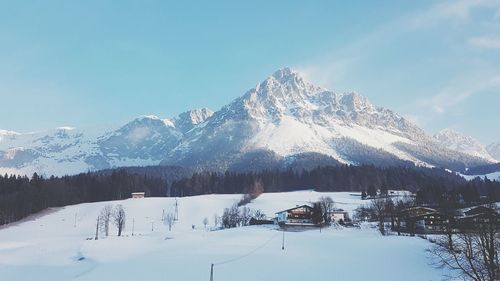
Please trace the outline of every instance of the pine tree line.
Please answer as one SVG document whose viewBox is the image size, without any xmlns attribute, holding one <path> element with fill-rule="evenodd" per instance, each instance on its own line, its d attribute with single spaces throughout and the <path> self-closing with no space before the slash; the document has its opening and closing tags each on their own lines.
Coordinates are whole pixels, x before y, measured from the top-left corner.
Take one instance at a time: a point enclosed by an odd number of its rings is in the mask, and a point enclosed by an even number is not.
<svg viewBox="0 0 500 281">
<path fill-rule="evenodd" d="M 414 192 L 426 186 L 436 185 L 446 188 L 451 188 L 466 183 L 463 178 L 439 169 L 434 169 L 402 167 L 386 167 L 382 168 L 369 165 L 359 166 L 342 165 L 338 166 L 319 167 L 308 171 L 278 170 L 244 173 L 228 172 L 221 174 L 208 172 L 194 173 L 192 177 L 173 182 L 171 186 L 171 196 L 187 196 L 203 194 L 220 193 L 230 194 L 235 193 L 248 193 L 253 189 L 255 182 L 262 182 L 265 192 L 281 192 L 308 189 L 314 189 L 318 191 L 359 191 L 384 188 L 409 190 Z"/>
<path fill-rule="evenodd" d="M 118 170 L 106 175 L 91 173 L 84 173 L 73 176 L 55 177 L 51 177 L 46 179 L 35 173 L 30 179 L 26 176 L 0 176 L 0 225 L 16 221 L 50 207 L 56 207 L 81 203 L 124 199 L 129 198 L 132 192 L 139 191 L 143 191 L 150 196 L 165 196 L 165 188 L 164 181 L 158 179 L 136 174 L 130 174 L 122 170 Z"/>
<path fill-rule="evenodd" d="M 104 173 L 87 173 L 71 176 L 44 178 L 36 174 L 29 178 L 25 176 L 0 176 L 0 225 L 13 222 L 50 207 L 55 207 L 81 203 L 124 199 L 129 198 L 132 192 L 143 191 L 149 196 L 159 197 L 164 196 L 180 197 L 207 194 L 251 194 L 256 192 L 256 185 L 259 192 L 282 192 L 309 189 L 320 191 L 364 191 L 369 194 L 373 193 L 377 190 L 400 189 L 416 192 L 419 203 L 428 205 L 457 204 L 467 204 L 500 200 L 500 182 L 478 179 L 470 181 L 441 169 L 432 169 L 412 167 L 396 167 L 354 166 L 343 165 L 320 167 L 310 170 L 278 170 L 242 173 L 230 172 L 222 173 L 203 172 L 175 181 L 170 178 L 151 176 L 146 167 L 135 173 L 123 169 Z"/>
</svg>

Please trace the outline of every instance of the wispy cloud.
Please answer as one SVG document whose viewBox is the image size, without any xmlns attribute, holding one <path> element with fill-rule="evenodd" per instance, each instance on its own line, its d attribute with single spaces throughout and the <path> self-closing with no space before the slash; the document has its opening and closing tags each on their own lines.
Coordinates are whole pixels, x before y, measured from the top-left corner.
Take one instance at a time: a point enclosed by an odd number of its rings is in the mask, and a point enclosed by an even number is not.
<svg viewBox="0 0 500 281">
<path fill-rule="evenodd" d="M 428 98 L 420 99 L 417 103 L 418 107 L 423 108 L 430 108 L 433 113 L 442 114 L 446 113 L 449 109 L 457 106 L 463 103 L 473 96 L 479 94 L 483 93 L 488 90 L 495 89 L 500 87 L 500 75 L 476 81 L 473 85 L 458 87 L 447 87 L 441 90 L 434 95 Z"/>
<path fill-rule="evenodd" d="M 468 43 L 473 46 L 475 47 L 489 49 L 500 49 L 500 37 L 484 36 L 480 36 L 482 37 L 475 37 L 469 38 Z"/>
<path fill-rule="evenodd" d="M 355 62 L 356 58 L 343 58 L 341 59 L 329 58 L 319 63 L 309 64 L 304 65 L 295 67 L 306 79 L 313 82 L 318 85 L 325 87 L 331 85 L 335 85 L 339 81 L 343 80 L 352 67 Z"/>
<path fill-rule="evenodd" d="M 446 86 L 431 96 L 418 99 L 401 108 L 403 115 L 413 122 L 425 128 L 434 130 L 446 127 L 453 127 L 453 124 L 463 124 L 465 106 L 473 99 L 481 98 L 481 96 L 493 94 L 500 90 L 500 75 L 484 76 L 487 78 L 474 81 L 463 79 L 459 79 L 451 82 Z"/>
<path fill-rule="evenodd" d="M 500 75 L 498 76 L 496 76 L 490 79 L 489 83 L 493 86 L 491 87 L 500 87 Z"/>
<path fill-rule="evenodd" d="M 462 91 L 458 91 L 452 88 L 447 88 L 440 91 L 436 94 L 430 97 L 431 98 L 421 99 L 418 103 L 419 106 L 423 108 L 430 108 L 435 113 L 441 114 L 445 113 L 448 109 L 457 105 L 461 103 L 467 99 L 471 96 L 477 92 L 467 91 L 469 90 Z"/>
<path fill-rule="evenodd" d="M 418 11 L 398 16 L 378 26 L 374 26 L 373 30 L 337 49 L 298 68 L 302 72 L 312 81 L 324 86 L 333 86 L 335 91 L 339 89 L 337 85 L 348 84 L 347 87 L 358 87 L 365 82 L 365 90 L 371 90 L 371 85 L 376 85 L 377 81 L 366 82 L 363 70 L 369 68 L 379 54 L 379 50 L 398 44 L 406 38 L 413 39 L 412 35 L 418 36 L 429 33 L 430 47 L 423 46 L 424 51 L 409 49 L 405 52 L 411 56 L 421 56 L 421 61 L 410 61 L 413 65 L 403 64 L 399 64 L 389 61 L 380 67 L 388 67 L 379 72 L 373 71 L 373 76 L 382 78 L 390 76 L 386 81 L 396 81 L 395 86 L 389 90 L 396 95 L 402 91 L 409 98 L 408 102 L 399 105 L 395 102 L 386 102 L 408 119 L 428 130 L 438 127 L 448 127 L 453 122 L 465 123 L 464 115 L 469 113 L 465 107 L 467 103 L 493 93 L 500 91 L 500 77 L 495 60 L 483 56 L 482 52 L 471 52 L 469 46 L 476 48 L 499 48 L 500 38 L 496 27 L 500 18 L 500 0 L 458 0 L 456 1 L 442 1 Z M 399 78 L 413 82 L 406 73 L 415 73 L 415 79 L 420 79 L 418 71 L 422 71 L 422 66 L 439 77 L 428 82 L 422 81 L 421 86 L 400 89 L 398 85 Z M 437 42 L 438 48 L 449 45 L 451 54 L 433 53 L 433 40 L 443 37 L 443 41 Z M 384 92 L 377 98 L 381 100 L 391 95 Z M 367 92 L 363 94 L 377 95 L 377 92 Z M 399 55 L 396 48 L 395 56 Z"/>
<path fill-rule="evenodd" d="M 452 22 L 464 22 L 471 18 L 475 9 L 488 9 L 497 8 L 500 19 L 500 0 L 450 0 L 443 1 L 424 9 L 394 18 L 376 27 L 364 36 L 353 42 L 351 42 L 339 49 L 333 50 L 331 53 L 318 58 L 314 61 L 307 62 L 297 67 L 302 73 L 311 80 L 321 85 L 327 86 L 336 84 L 348 76 L 353 74 L 358 67 L 363 64 L 363 56 L 367 56 L 367 52 L 386 42 L 403 34 L 407 34 L 417 29 L 439 24 L 443 21 Z M 470 39 L 470 44 L 491 48 L 496 47 L 498 37 L 475 37 Z M 438 25 L 440 29 L 443 26 Z"/>
<path fill-rule="evenodd" d="M 426 26 L 433 25 L 442 21 L 452 21 L 456 22 L 465 21 L 471 18 L 472 12 L 477 9 L 492 8 L 500 8 L 500 0 L 460 0 L 456 1 L 445 1 L 432 6 L 427 10 L 415 16 L 413 22 L 413 26 Z"/>
</svg>

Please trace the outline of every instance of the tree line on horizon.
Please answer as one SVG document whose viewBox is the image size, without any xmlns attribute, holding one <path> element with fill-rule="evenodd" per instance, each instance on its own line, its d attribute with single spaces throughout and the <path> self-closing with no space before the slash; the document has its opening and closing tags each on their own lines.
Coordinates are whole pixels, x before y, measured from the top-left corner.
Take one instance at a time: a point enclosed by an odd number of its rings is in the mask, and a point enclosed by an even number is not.
<svg viewBox="0 0 500 281">
<path fill-rule="evenodd" d="M 408 190 L 417 193 L 417 201 L 423 204 L 471 204 L 484 201 L 500 201 L 500 182 L 477 178 L 471 181 L 467 181 L 461 177 L 443 170 L 414 167 L 377 167 L 370 165 L 360 166 L 342 165 L 320 167 L 310 170 L 297 171 L 291 170 L 275 170 L 243 173 L 231 172 L 222 173 L 208 172 L 199 172 L 175 181 L 147 175 L 147 169 L 143 169 L 143 173 L 132 172 L 120 169 L 107 173 L 91 172 L 70 176 L 45 178 L 35 173 L 32 177 L 8 175 L 0 176 L 0 225 L 11 223 L 48 208 L 90 202 L 117 200 L 130 198 L 132 192 L 144 191 L 149 197 L 178 197 L 208 194 L 251 194 L 259 185 L 259 192 L 283 192 L 310 189 L 322 192 L 347 191 L 362 192 L 372 195 L 378 190 L 399 189 Z"/>
<path fill-rule="evenodd" d="M 0 177 L 0 225 L 15 222 L 27 216 L 41 211 L 51 207 L 58 207 L 75 204 L 93 202 L 118 200 L 130 198 L 132 192 L 139 191 L 144 191 L 150 196 L 165 196 L 165 187 L 164 182 L 160 179 L 148 177 L 141 175 L 128 173 L 122 170 L 117 170 L 109 174 L 104 175 L 96 173 L 84 173 L 72 176 L 54 177 L 45 178 L 36 173 L 30 178 L 26 176 L 6 175 Z"/>
</svg>

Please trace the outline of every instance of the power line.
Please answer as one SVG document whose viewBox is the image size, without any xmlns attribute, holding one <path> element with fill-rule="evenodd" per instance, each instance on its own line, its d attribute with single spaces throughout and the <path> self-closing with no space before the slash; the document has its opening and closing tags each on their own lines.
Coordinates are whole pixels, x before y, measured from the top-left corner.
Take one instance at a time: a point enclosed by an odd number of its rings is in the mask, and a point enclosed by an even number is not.
<svg viewBox="0 0 500 281">
<path fill-rule="evenodd" d="M 175 209 L 174 220 L 177 221 L 178 219 L 178 206 L 177 197 L 175 200 Z"/>
<path fill-rule="evenodd" d="M 99 223 L 99 217 L 97 217 L 96 227 L 95 240 L 98 240 Z"/>
<path fill-rule="evenodd" d="M 211 264 L 210 275 L 210 281 L 213 281 L 214 271 L 214 266 L 217 265 L 221 265 L 230 263 L 235 262 L 251 255 L 260 249 L 264 247 L 270 243 L 278 234 L 279 236 L 279 232 L 277 232 L 269 239 L 262 244 L 250 251 L 245 254 L 238 256 L 234 258 L 219 262 Z"/>
<path fill-rule="evenodd" d="M 279 233 L 280 232 L 276 233 L 269 239 L 262 244 L 250 251 L 244 254 L 231 259 L 214 263 L 212 264 L 215 265 L 221 265 L 234 262 L 249 256 L 261 249 L 271 242 Z"/>
</svg>

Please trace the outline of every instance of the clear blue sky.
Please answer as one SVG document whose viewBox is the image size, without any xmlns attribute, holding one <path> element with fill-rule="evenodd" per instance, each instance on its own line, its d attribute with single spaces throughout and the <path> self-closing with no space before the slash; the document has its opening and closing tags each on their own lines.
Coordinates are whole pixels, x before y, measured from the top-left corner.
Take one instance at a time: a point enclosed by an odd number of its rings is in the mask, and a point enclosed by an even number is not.
<svg viewBox="0 0 500 281">
<path fill-rule="evenodd" d="M 99 124 L 121 124 L 143 114 L 153 114 L 163 117 L 170 117 L 191 108 L 206 107 L 217 109 L 239 96 L 279 68 L 289 66 L 302 72 L 313 82 L 334 91 L 356 91 L 366 96 L 374 103 L 394 110 L 416 122 L 430 134 L 447 126 L 473 136 L 486 143 L 500 139 L 500 0 L 459 1 L 171 1 L 7 1 L 0 1 L 0 128 L 22 132 L 48 129 L 60 126 L 90 127 Z"/>
</svg>

